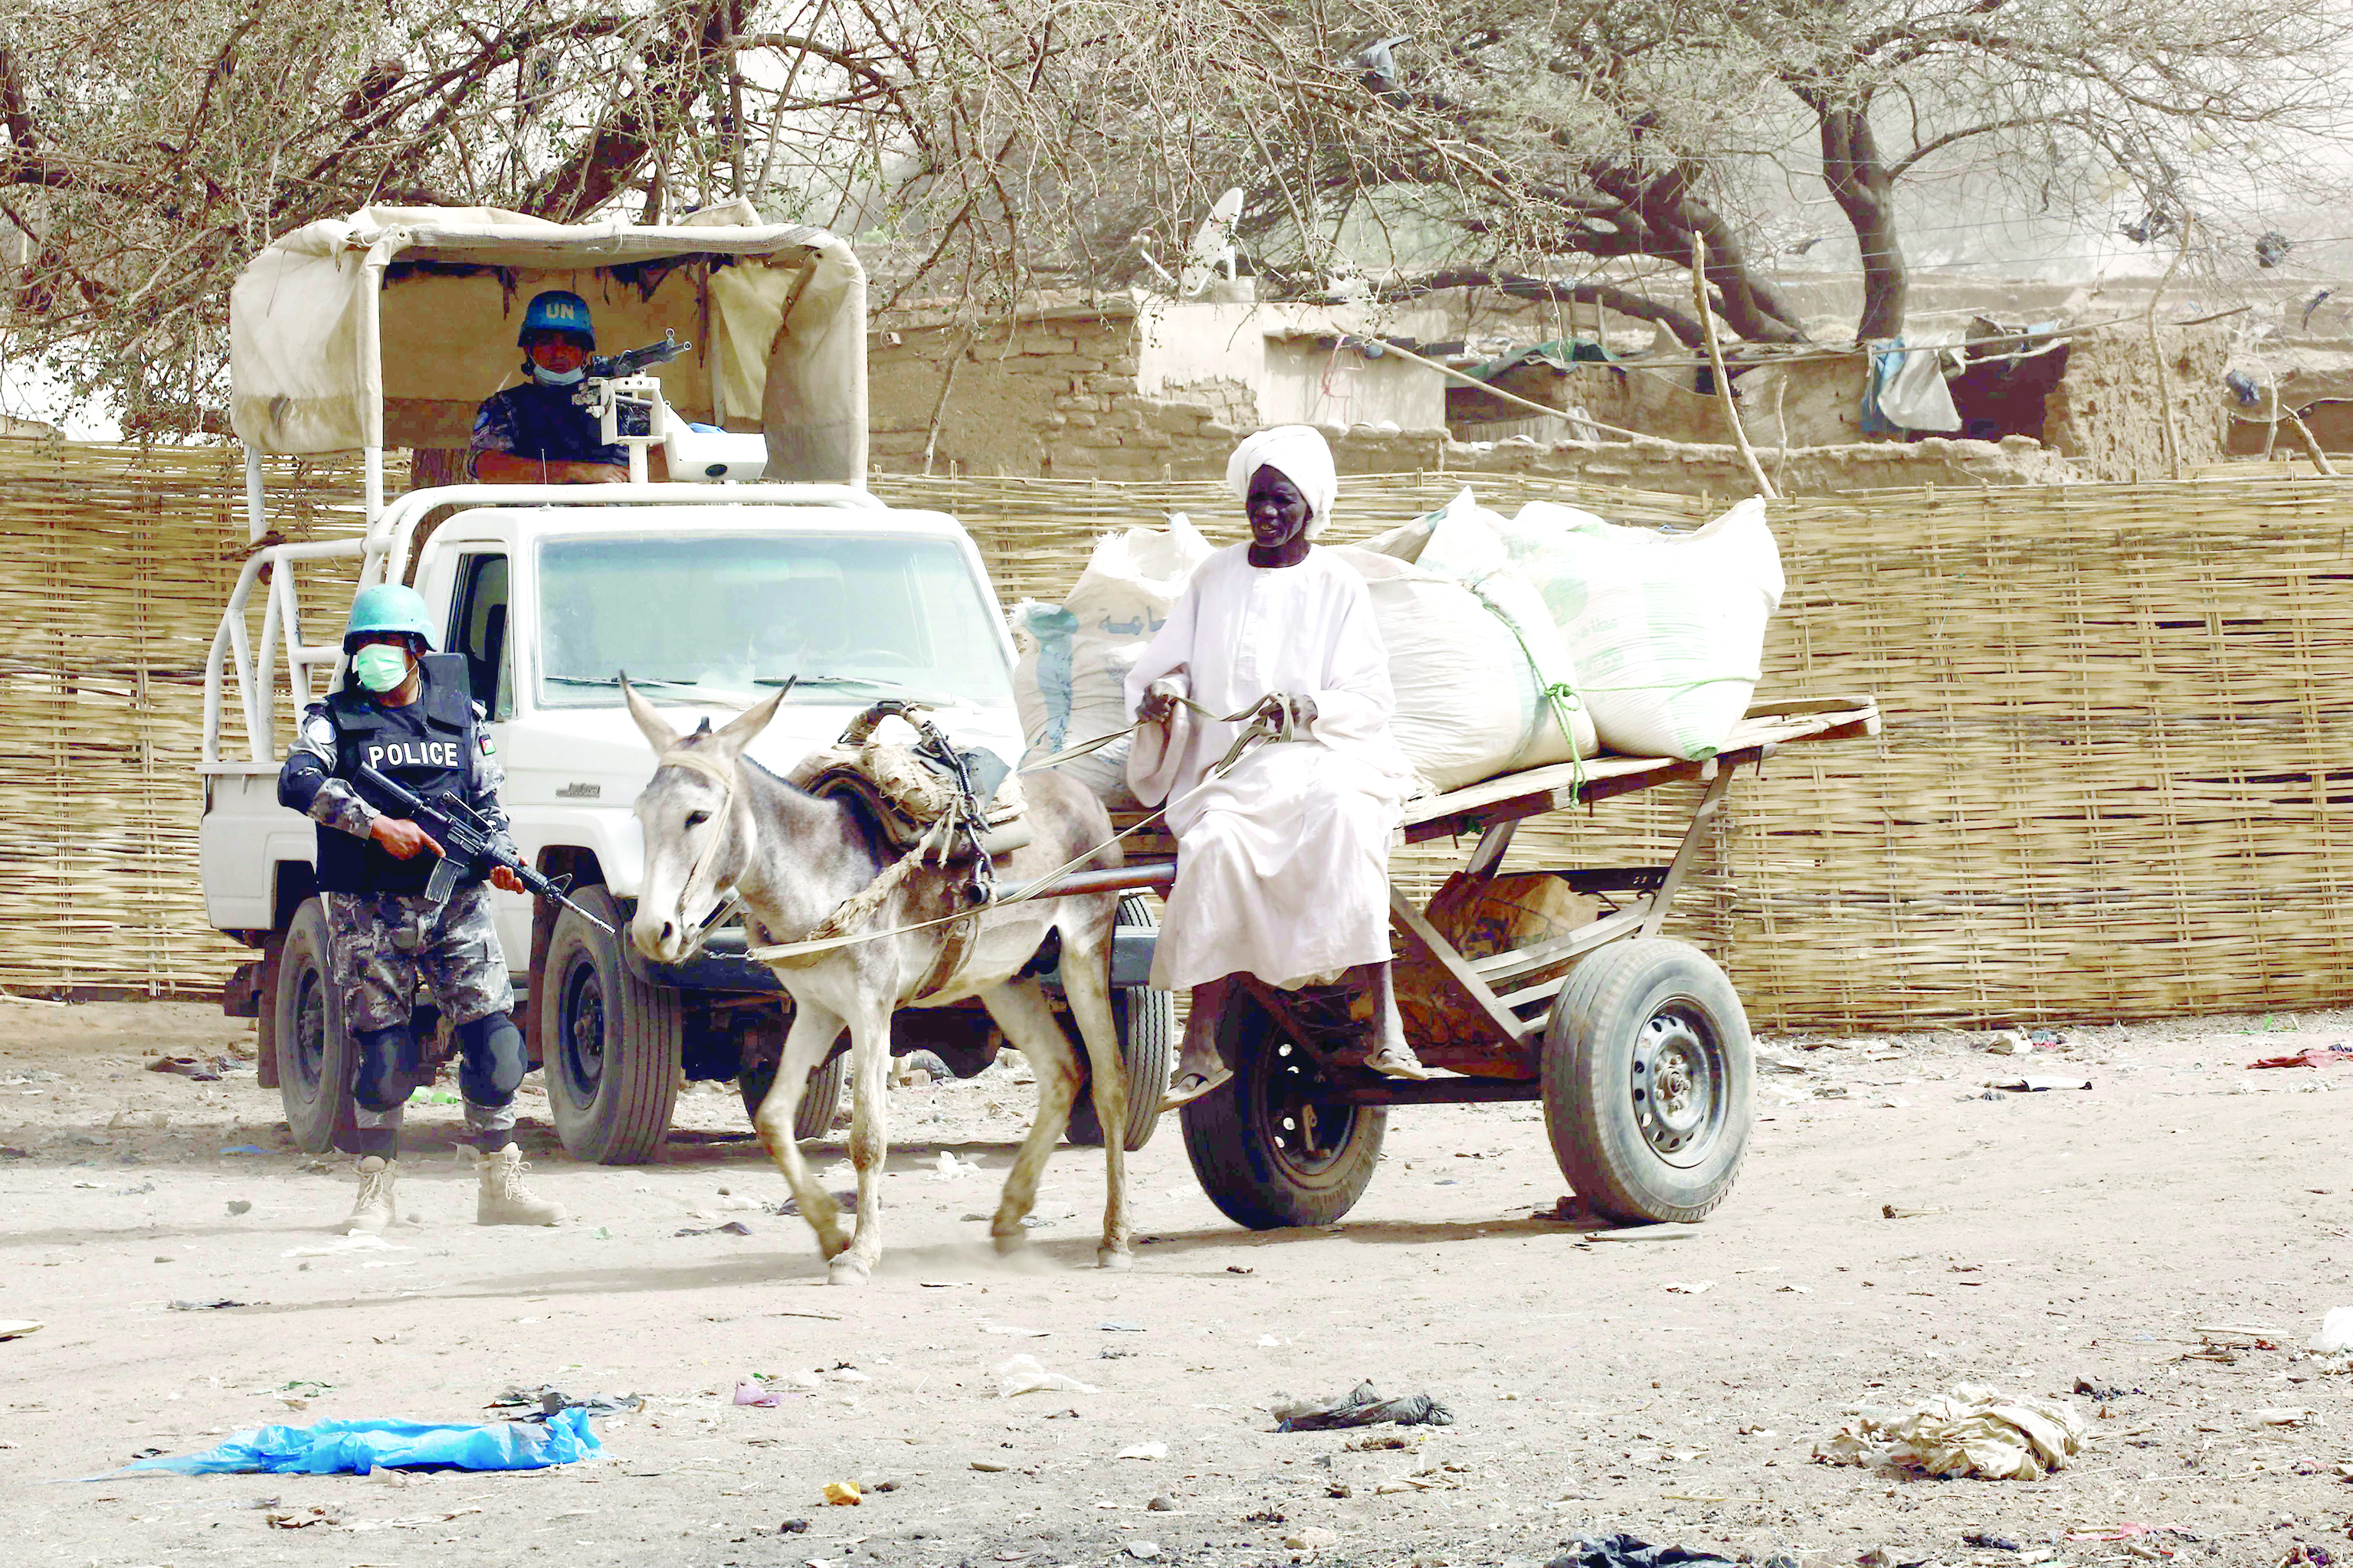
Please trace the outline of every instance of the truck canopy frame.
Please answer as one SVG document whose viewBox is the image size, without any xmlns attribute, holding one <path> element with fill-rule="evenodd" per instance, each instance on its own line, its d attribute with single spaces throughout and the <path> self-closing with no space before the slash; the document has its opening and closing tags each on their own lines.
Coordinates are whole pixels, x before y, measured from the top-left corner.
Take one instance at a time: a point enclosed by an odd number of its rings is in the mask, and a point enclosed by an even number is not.
<svg viewBox="0 0 2353 1568">
<path fill-rule="evenodd" d="M 406 579 L 417 526 L 444 506 L 663 506 L 769 504 L 880 509 L 862 488 L 867 452 L 864 271 L 847 243 L 820 228 L 764 224 L 740 201 L 668 226 L 558 224 L 496 209 L 366 208 L 346 219 L 316 221 L 269 244 L 241 273 L 231 294 L 232 422 L 244 447 L 249 551 L 208 650 L 200 773 L 251 773 L 277 767 L 276 668 L 297 711 L 343 660 L 340 635 L 305 638 L 299 568 L 338 558 L 358 562 L 357 588 Z M 681 416 L 766 434 L 766 482 L 756 485 L 459 486 L 413 491 L 386 505 L 383 460 L 387 446 L 464 446 L 478 403 L 517 376 L 519 322 L 531 297 L 543 289 L 567 289 L 589 298 L 602 353 L 674 334 L 695 344 L 694 353 L 658 369 L 665 401 Z M 269 543 L 262 457 L 355 450 L 363 454 L 364 531 L 354 538 Z M 229 685 L 245 734 L 241 758 L 223 749 Z M 248 622 L 256 589 L 265 594 L 258 634 Z"/>
</svg>

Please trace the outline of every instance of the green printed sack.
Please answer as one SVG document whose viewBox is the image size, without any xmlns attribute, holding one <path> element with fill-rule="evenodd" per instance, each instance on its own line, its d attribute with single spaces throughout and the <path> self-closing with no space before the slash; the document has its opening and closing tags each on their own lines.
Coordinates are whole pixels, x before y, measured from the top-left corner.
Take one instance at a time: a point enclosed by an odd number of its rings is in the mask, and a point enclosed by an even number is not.
<svg viewBox="0 0 2353 1568">
<path fill-rule="evenodd" d="M 1747 709 L 1759 676 L 1764 631 L 1786 585 L 1762 498 L 1746 500 L 1696 531 L 1675 533 L 1614 525 L 1573 508 L 1535 501 L 1495 527 L 1517 574 L 1541 594 L 1577 674 L 1578 687 L 1604 747 L 1625 753 L 1700 760 L 1715 755 Z"/>
</svg>

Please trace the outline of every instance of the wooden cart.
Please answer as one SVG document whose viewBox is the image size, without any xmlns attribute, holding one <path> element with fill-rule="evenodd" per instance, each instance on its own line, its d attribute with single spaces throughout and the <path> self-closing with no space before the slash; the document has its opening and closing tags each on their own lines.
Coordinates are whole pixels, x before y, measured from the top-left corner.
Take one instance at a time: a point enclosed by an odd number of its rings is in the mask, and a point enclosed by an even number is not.
<svg viewBox="0 0 2353 1568">
<path fill-rule="evenodd" d="M 1699 1220 L 1729 1194 L 1752 1130 L 1752 1044 L 1742 1005 L 1724 971 L 1698 948 L 1659 933 L 1736 773 L 1792 744 L 1876 735 L 1880 717 L 1868 697 L 1765 703 L 1750 710 L 1716 757 L 1704 762 L 1611 755 L 1510 774 L 1408 805 L 1401 831 L 1408 845 L 1452 837 L 1473 840 L 1467 866 L 1427 908 L 1391 889 L 1402 1003 L 1410 972 L 1419 1005 L 1406 1008 L 1416 1051 L 1442 1076 L 1413 1082 L 1372 1075 L 1286 994 L 1250 980 L 1236 988 L 1218 1026 L 1234 1079 L 1181 1111 L 1187 1152 L 1206 1192 L 1228 1216 L 1252 1229 L 1332 1223 L 1350 1210 L 1372 1179 L 1391 1105 L 1541 1100 L 1554 1152 L 1572 1189 L 1599 1213 L 1626 1223 Z M 1516 826 L 1527 819 L 1683 780 L 1704 784 L 1676 851 L 1665 866 L 1563 868 L 1536 872 L 1596 904 L 1593 919 L 1493 951 L 1494 921 L 1450 920 L 1497 882 Z M 1167 842 L 1138 835 L 1127 867 L 1069 878 L 1065 889 L 1169 888 L 1176 868 Z M 1436 1039 L 1413 1030 L 1415 1017 L 1444 1019 Z"/>
</svg>

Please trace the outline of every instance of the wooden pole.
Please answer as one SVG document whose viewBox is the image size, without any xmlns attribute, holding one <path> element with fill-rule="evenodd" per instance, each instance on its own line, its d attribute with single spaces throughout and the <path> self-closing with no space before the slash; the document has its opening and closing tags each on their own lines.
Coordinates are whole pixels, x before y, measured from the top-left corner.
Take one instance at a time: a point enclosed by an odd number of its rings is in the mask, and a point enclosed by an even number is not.
<svg viewBox="0 0 2353 1568">
<path fill-rule="evenodd" d="M 2185 256 L 2190 235 L 2190 219 L 2184 217 L 2176 254 L 2149 299 L 2144 318 L 2145 328 L 2155 367 L 2161 415 L 2161 429 L 2170 478 L 2178 482 L 2182 477 L 2181 446 L 2165 358 L 2155 319 L 2158 305 Z"/>
<path fill-rule="evenodd" d="M 2298 410 L 2284 410 L 2287 419 L 2292 422 L 2304 441 L 2320 474 L 2326 477 L 2341 477 Z"/>
<path fill-rule="evenodd" d="M 1754 479 L 1760 494 L 1769 500 L 1780 500 L 1778 490 L 1766 476 L 1747 437 L 1726 371 L 1707 296 L 1705 271 L 1706 250 L 1704 237 L 1694 234 L 1692 272 L 1695 306 L 1702 326 L 1715 388 L 1721 397 L 1737 449 Z"/>
</svg>

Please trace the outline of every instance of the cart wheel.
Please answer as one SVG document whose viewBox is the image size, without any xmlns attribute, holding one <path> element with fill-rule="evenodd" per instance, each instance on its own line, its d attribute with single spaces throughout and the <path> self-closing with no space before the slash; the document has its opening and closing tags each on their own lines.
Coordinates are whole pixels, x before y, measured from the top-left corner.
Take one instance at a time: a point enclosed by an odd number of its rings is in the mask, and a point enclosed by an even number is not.
<svg viewBox="0 0 2353 1568">
<path fill-rule="evenodd" d="M 356 1047 L 343 1024 L 342 1004 L 331 978 L 329 936 L 322 901 L 315 896 L 302 900 L 290 921 L 276 969 L 276 984 L 270 1003 L 273 1043 L 277 1055 L 277 1079 L 290 1133 L 299 1147 L 313 1155 L 347 1146 L 356 1121 L 353 1088 L 356 1067 Z"/>
<path fill-rule="evenodd" d="M 1126 1151 L 1134 1152 L 1147 1145 L 1159 1122 L 1158 1103 L 1168 1087 L 1175 1028 L 1174 1000 L 1171 994 L 1144 986 L 1116 988 L 1111 999 L 1127 1076 L 1128 1107 Z M 1088 1083 L 1083 1079 L 1072 1106 L 1066 1135 L 1072 1145 L 1100 1148 L 1104 1142 Z M 1146 900 L 1131 894 L 1120 900 L 1117 921 L 1123 927 L 1156 929 L 1156 920 Z M 1073 1037 L 1083 1066 L 1086 1050 Z"/>
<path fill-rule="evenodd" d="M 1724 972 L 1700 950 L 1679 941 L 1644 937 L 1614 944 L 1580 960 L 1556 1003 L 1546 1033 L 1542 1080 L 1546 1125 L 1556 1160 L 1574 1191 L 1598 1212 L 1622 1222 L 1694 1222 L 1704 1216 L 1729 1194 L 1744 1154 L 1752 1123 L 1753 1064 L 1750 1032 L 1739 999 Z"/>
<path fill-rule="evenodd" d="M 828 1131 L 847 1082 L 850 1058 L 844 1046 L 811 1072 L 796 1111 L 793 1131 L 797 1141 L 806 1142 L 820 1137 Z M 737 1079 L 747 1118 L 754 1118 L 775 1082 L 779 1064 L 770 1059 L 745 1070 Z"/>
<path fill-rule="evenodd" d="M 678 992 L 638 980 L 628 972 L 620 949 L 620 939 L 565 909 L 558 916 L 534 989 L 545 999 L 534 1008 L 552 1119 L 568 1153 L 585 1163 L 627 1165 L 657 1158 L 665 1141 L 677 1090 L 684 1029 Z M 576 889 L 575 901 L 618 931 L 625 923 L 614 901 L 602 886 Z"/>
<path fill-rule="evenodd" d="M 1204 1191 L 1229 1218 L 1253 1230 L 1334 1223 L 1354 1207 L 1372 1178 L 1385 1133 L 1387 1109 L 1332 1103 L 1315 1098 L 1329 1088 L 1313 1059 L 1280 1028 L 1257 1002 L 1237 989 L 1219 1020 L 1221 1044 L 1236 1072 L 1227 1085 L 1186 1105 L 1180 1111 L 1187 1153 Z"/>
</svg>

